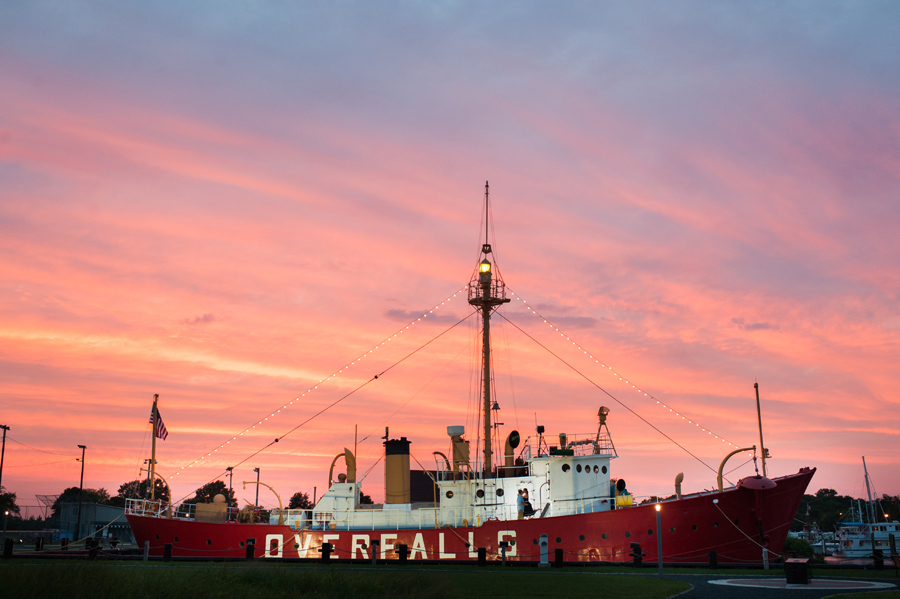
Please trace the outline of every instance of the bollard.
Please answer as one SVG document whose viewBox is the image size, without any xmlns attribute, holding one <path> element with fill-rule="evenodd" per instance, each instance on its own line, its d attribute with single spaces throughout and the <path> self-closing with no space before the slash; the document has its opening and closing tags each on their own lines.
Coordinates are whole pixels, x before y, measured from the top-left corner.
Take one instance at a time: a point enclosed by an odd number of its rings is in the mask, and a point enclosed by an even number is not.
<svg viewBox="0 0 900 599">
<path fill-rule="evenodd" d="M 563 555 L 563 548 L 556 548 L 554 556 L 554 562 L 553 566 L 557 568 L 563 567 L 564 560 Z"/>
<path fill-rule="evenodd" d="M 149 559 L 149 554 L 150 544 L 149 540 L 144 542 L 143 555 L 143 561 L 148 561 Z"/>
<path fill-rule="evenodd" d="M 404 544 L 397 545 L 398 558 L 400 563 L 406 563 L 409 553 L 408 546 Z"/>
<path fill-rule="evenodd" d="M 61 550 L 66 551 L 64 550 L 68 550 L 70 542 L 71 541 L 67 538 L 62 538 L 61 541 Z"/>
<path fill-rule="evenodd" d="M 640 568 L 642 564 L 643 553 L 641 549 L 640 543 L 633 542 L 630 544 L 632 549 L 630 554 L 633 558 L 633 566 Z"/>
<path fill-rule="evenodd" d="M 12 557 L 14 544 L 14 540 L 10 538 L 6 538 L 4 542 L 3 555 L 3 559 L 8 559 Z"/>
<path fill-rule="evenodd" d="M 478 559 L 478 566 L 486 566 L 486 548 L 482 547 L 477 549 Z"/>
<path fill-rule="evenodd" d="M 541 533 L 539 542 L 540 552 L 540 560 L 539 567 L 549 567 L 549 550 L 548 535 Z"/>
<path fill-rule="evenodd" d="M 163 559 L 164 562 L 170 562 L 172 557 L 173 546 L 171 543 L 164 544 Z"/>
<path fill-rule="evenodd" d="M 35 551 L 38 552 L 43 550 L 44 541 L 44 537 L 39 537 L 36 539 L 35 546 Z"/>
<path fill-rule="evenodd" d="M 712 569 L 717 569 L 718 565 L 717 560 L 717 553 L 714 549 L 709 552 L 709 567 Z"/>
<path fill-rule="evenodd" d="M 501 558 L 502 566 L 507 566 L 506 553 L 509 543 L 506 541 L 501 541 L 500 544 Z"/>
<path fill-rule="evenodd" d="M 376 539 L 371 541 L 371 547 L 372 551 L 371 560 L 372 565 L 375 565 L 379 546 L 380 545 L 380 541 Z"/>
<path fill-rule="evenodd" d="M 89 560 L 95 560 L 99 554 L 100 548 L 100 543 L 99 539 L 91 539 L 88 541 L 89 551 Z"/>
<path fill-rule="evenodd" d="M 249 538 L 246 540 L 245 551 L 245 559 L 248 561 L 252 561 L 255 557 L 255 538 Z"/>
<path fill-rule="evenodd" d="M 319 551 L 322 556 L 320 562 L 325 563 L 329 561 L 331 553 L 333 549 L 333 545 L 330 543 L 323 543 Z"/>
</svg>

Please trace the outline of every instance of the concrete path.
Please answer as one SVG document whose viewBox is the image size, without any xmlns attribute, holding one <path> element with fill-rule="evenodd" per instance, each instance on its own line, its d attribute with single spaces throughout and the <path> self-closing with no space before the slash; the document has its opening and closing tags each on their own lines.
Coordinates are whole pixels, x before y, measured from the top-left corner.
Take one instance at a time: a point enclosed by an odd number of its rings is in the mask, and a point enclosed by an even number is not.
<svg viewBox="0 0 900 599">
<path fill-rule="evenodd" d="M 809 584 L 787 584 L 785 578 L 742 576 L 735 577 L 700 575 L 678 575 L 671 578 L 689 582 L 694 588 L 680 595 L 684 599 L 714 599 L 723 598 L 746 599 L 780 598 L 809 599 L 819 599 L 842 593 L 849 593 L 867 591 L 880 591 L 896 589 L 898 585 L 889 581 L 881 580 L 842 578 L 813 578 Z"/>
</svg>

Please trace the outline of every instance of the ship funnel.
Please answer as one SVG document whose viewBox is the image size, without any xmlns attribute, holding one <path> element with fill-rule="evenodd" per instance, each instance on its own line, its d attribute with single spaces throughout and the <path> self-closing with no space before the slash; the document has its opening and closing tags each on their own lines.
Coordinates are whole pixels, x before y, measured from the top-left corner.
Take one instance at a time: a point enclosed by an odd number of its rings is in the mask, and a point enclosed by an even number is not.
<svg viewBox="0 0 900 599">
<path fill-rule="evenodd" d="M 520 437 L 518 431 L 514 430 L 507 437 L 505 445 L 505 464 L 506 468 L 510 468 L 514 467 L 514 450 L 520 445 Z"/>
<path fill-rule="evenodd" d="M 676 497 L 679 501 L 682 497 L 682 492 L 681 487 L 684 477 L 683 472 L 677 474 L 675 478 L 675 489 Z"/>
<path fill-rule="evenodd" d="M 410 503 L 410 451 L 409 447 L 411 443 L 406 437 L 402 437 L 398 440 L 394 439 L 384 441 L 386 458 L 385 467 L 385 504 L 393 504 Z"/>
</svg>

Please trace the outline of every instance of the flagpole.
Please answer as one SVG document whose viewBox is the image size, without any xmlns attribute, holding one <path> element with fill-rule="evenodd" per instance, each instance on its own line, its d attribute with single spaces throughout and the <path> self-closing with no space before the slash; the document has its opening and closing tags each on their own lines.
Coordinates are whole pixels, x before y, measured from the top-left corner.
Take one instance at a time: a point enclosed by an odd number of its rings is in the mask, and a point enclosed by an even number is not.
<svg viewBox="0 0 900 599">
<path fill-rule="evenodd" d="M 156 453 L 157 422 L 158 418 L 157 402 L 159 395 L 154 393 L 154 398 L 152 412 L 152 418 L 151 420 L 152 428 L 151 432 L 152 444 L 150 470 L 150 499 L 152 502 L 155 498 L 155 475 Z"/>
</svg>

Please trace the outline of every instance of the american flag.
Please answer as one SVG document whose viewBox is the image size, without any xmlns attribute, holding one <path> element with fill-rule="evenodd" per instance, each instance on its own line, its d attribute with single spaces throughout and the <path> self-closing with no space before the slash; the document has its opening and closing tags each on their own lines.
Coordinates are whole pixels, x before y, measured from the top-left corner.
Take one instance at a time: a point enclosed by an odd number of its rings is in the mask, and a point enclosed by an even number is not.
<svg viewBox="0 0 900 599">
<path fill-rule="evenodd" d="M 158 408 L 157 407 L 156 414 L 156 437 L 165 440 L 167 437 L 168 433 L 160 415 Z M 150 423 L 153 424 L 153 412 L 151 409 Z"/>
</svg>

